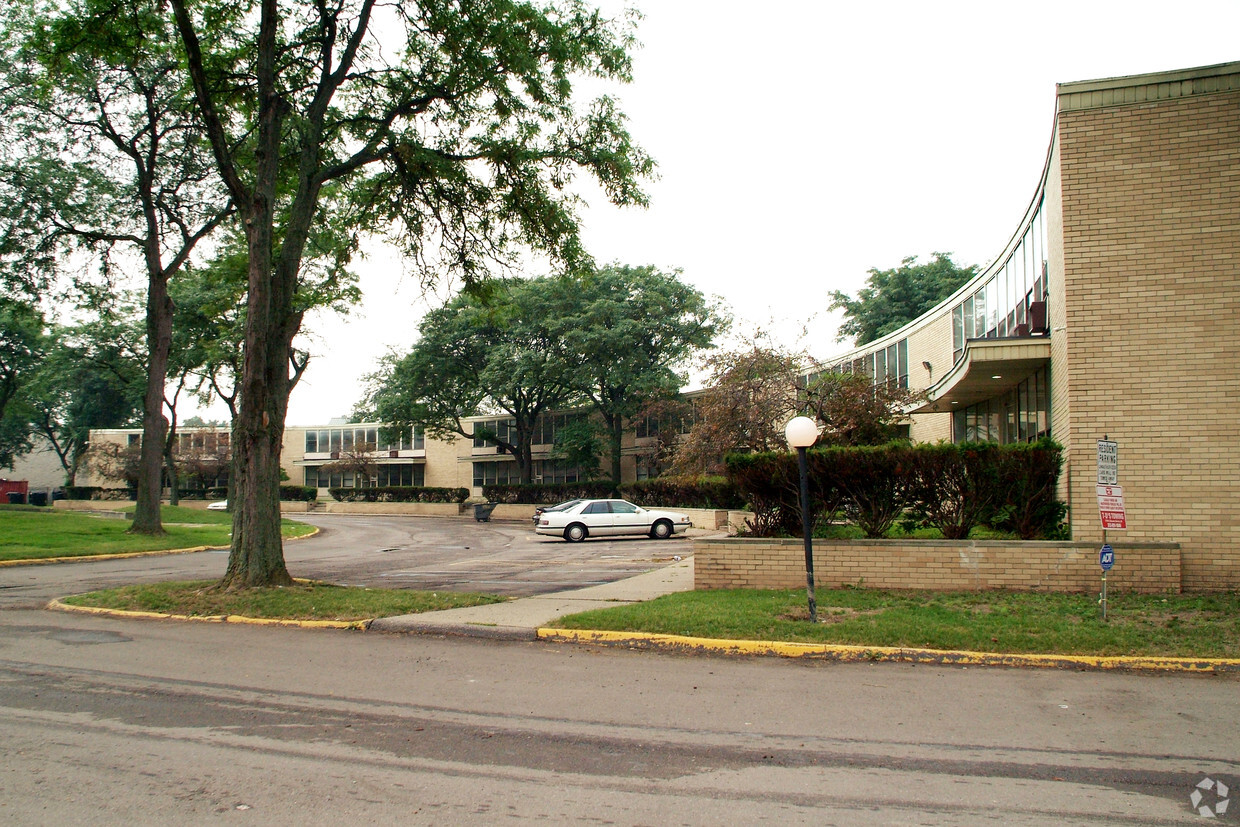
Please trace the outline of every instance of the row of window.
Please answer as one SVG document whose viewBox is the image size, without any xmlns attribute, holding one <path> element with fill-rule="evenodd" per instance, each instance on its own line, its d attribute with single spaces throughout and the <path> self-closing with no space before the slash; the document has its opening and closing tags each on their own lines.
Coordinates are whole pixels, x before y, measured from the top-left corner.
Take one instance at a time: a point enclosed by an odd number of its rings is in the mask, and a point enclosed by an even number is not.
<svg viewBox="0 0 1240 827">
<path fill-rule="evenodd" d="M 516 485 L 521 483 L 519 470 L 515 462 L 503 461 L 474 461 L 473 466 L 473 486 L 480 487 L 486 485 Z M 575 483 L 583 480 L 587 477 L 579 467 L 550 460 L 534 460 L 531 477 L 536 484 L 556 484 Z"/>
<path fill-rule="evenodd" d="M 355 488 L 398 486 L 423 486 L 425 482 L 425 468 L 422 464 L 403 463 L 378 465 L 375 474 L 369 475 L 348 471 L 329 472 L 320 466 L 307 466 L 304 470 L 304 485 L 309 487 L 330 488 Z"/>
<path fill-rule="evenodd" d="M 975 338 L 998 338 L 1027 335 L 1046 324 L 1047 275 L 1046 233 L 1043 201 L 1036 210 L 1020 241 L 1002 265 L 974 292 L 953 308 L 953 330 L 954 358 L 959 360 L 967 340 Z"/>
<path fill-rule="evenodd" d="M 536 419 L 530 438 L 530 445 L 554 445 L 557 433 L 570 424 L 585 418 L 589 415 L 582 412 L 543 414 Z M 483 436 L 484 433 L 492 435 L 501 442 L 516 444 L 517 436 L 515 420 L 511 418 L 478 421 L 473 424 L 473 448 L 495 447 L 495 442 Z"/>
<path fill-rule="evenodd" d="M 830 370 L 836 373 L 849 373 L 866 375 L 871 378 L 873 384 L 887 383 L 902 388 L 908 388 L 909 370 L 908 339 L 904 338 L 887 346 L 833 365 Z M 806 384 L 811 385 L 821 377 L 821 372 L 812 372 L 805 377 Z"/>
<path fill-rule="evenodd" d="M 1026 442 L 1050 435 L 1050 367 L 1043 367 L 1030 377 L 1006 393 L 964 409 L 953 411 L 953 442 L 988 441 L 1002 443 Z"/>
<path fill-rule="evenodd" d="M 313 430 L 307 430 L 305 436 L 305 454 L 350 451 L 356 449 L 361 450 L 363 446 L 372 446 L 369 450 L 384 452 L 392 450 L 420 450 L 425 448 L 424 434 L 416 428 L 409 431 L 402 431 L 394 442 L 386 439 L 380 440 L 384 433 L 376 426 L 352 428 L 333 428 Z"/>
</svg>

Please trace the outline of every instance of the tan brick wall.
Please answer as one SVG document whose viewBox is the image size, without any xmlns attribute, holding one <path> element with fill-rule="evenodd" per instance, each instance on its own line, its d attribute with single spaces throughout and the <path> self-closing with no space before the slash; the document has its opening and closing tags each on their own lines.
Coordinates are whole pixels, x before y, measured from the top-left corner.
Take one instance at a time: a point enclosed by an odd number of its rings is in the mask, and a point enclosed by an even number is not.
<svg viewBox="0 0 1240 827">
<path fill-rule="evenodd" d="M 816 587 L 860 586 L 885 589 L 975 590 L 999 589 L 1086 592 L 1100 590 L 1102 573 L 1098 563 L 1098 547 L 1093 544 L 997 541 L 814 541 L 813 550 Z M 726 539 L 698 539 L 694 541 L 695 589 L 755 588 L 768 589 L 803 588 L 806 584 L 803 540 L 730 538 Z M 1181 591 L 1181 553 L 1175 544 L 1137 544 L 1115 543 L 1116 565 L 1108 574 L 1108 590 L 1148 593 Z"/>
<path fill-rule="evenodd" d="M 951 307 L 949 306 L 934 319 L 910 333 L 908 337 L 910 388 L 924 390 L 942 378 L 953 366 L 953 339 Z M 928 414 L 913 416 L 910 437 L 917 442 L 952 441 L 952 422 L 950 413 Z M 931 372 L 926 371 L 922 362 L 929 362 L 933 368 Z"/>
<path fill-rule="evenodd" d="M 1128 531 L 1110 533 L 1111 539 L 1179 542 L 1183 548 L 1185 589 L 1240 589 L 1240 392 L 1236 391 L 1240 367 L 1240 91 L 1225 92 L 1060 113 L 1058 132 L 1062 201 L 1063 297 L 1056 296 L 1054 324 L 1066 326 L 1066 336 L 1056 332 L 1055 377 L 1055 435 L 1070 449 L 1073 538 L 1093 543 L 1101 540 L 1095 501 L 1095 441 L 1105 434 L 1119 443 L 1119 474 L 1128 512 Z"/>
</svg>

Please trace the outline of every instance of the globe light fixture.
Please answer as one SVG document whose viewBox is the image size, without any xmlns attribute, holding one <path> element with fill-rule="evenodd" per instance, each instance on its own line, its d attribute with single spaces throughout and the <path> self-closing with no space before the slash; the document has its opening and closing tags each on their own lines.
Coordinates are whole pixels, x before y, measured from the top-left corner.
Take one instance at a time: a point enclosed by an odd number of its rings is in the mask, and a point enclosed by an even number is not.
<svg viewBox="0 0 1240 827">
<path fill-rule="evenodd" d="M 809 417 L 799 416 L 789 421 L 785 427 L 785 435 L 789 446 L 797 449 L 800 481 L 800 500 L 802 516 L 808 608 L 811 623 L 816 623 L 816 605 L 808 486 L 807 449 L 816 442 L 819 434 L 817 423 Z"/>
</svg>

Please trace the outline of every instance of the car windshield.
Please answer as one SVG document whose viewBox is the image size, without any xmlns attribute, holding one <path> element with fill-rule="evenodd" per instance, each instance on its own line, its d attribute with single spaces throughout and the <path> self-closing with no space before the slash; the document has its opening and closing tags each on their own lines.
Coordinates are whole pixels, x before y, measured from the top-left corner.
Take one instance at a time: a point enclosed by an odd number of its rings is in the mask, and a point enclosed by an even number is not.
<svg viewBox="0 0 1240 827">
<path fill-rule="evenodd" d="M 574 499 L 551 506 L 546 507 L 543 511 L 559 511 L 569 509 L 582 501 L 579 499 Z"/>
</svg>

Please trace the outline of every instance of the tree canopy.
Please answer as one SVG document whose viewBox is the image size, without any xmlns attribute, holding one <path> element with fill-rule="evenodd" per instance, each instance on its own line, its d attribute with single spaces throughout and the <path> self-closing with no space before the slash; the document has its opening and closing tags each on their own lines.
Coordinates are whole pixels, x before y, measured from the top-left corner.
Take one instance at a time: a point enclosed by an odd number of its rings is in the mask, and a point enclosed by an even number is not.
<svg viewBox="0 0 1240 827">
<path fill-rule="evenodd" d="M 886 270 L 870 269 L 867 282 L 855 299 L 840 291 L 832 291 L 830 310 L 843 309 L 845 320 L 840 327 L 837 340 L 842 341 L 852 338 L 856 346 L 864 345 L 898 329 L 934 307 L 978 273 L 976 265 L 961 267 L 952 262 L 950 254 L 936 252 L 932 261 L 919 265 L 915 256 L 905 257 L 899 267 Z"/>
<path fill-rule="evenodd" d="M 448 304 L 427 314 L 419 326 L 419 339 L 407 356 L 390 359 L 385 367 L 370 378 L 369 413 L 390 427 L 403 429 L 412 426 L 423 428 L 428 436 L 479 439 L 514 457 L 523 483 L 531 482 L 533 437 L 539 417 L 578 399 L 570 384 L 570 369 L 561 357 L 543 300 L 554 287 L 554 279 L 508 280 L 493 285 L 486 298 L 465 291 Z M 512 421 L 512 427 L 482 428 L 465 420 L 486 414 Z"/>
<path fill-rule="evenodd" d="M 556 330 L 557 343 L 572 372 L 570 383 L 602 417 L 607 436 L 611 479 L 620 480 L 622 437 L 625 426 L 648 402 L 676 395 L 686 379 L 680 373 L 694 352 L 712 347 L 715 336 L 727 325 L 717 310 L 709 304 L 701 292 L 677 279 L 677 273 L 665 273 L 650 265 L 637 267 L 612 264 L 577 278 L 563 280 L 557 285 L 561 299 L 555 303 L 549 321 Z"/>
</svg>

